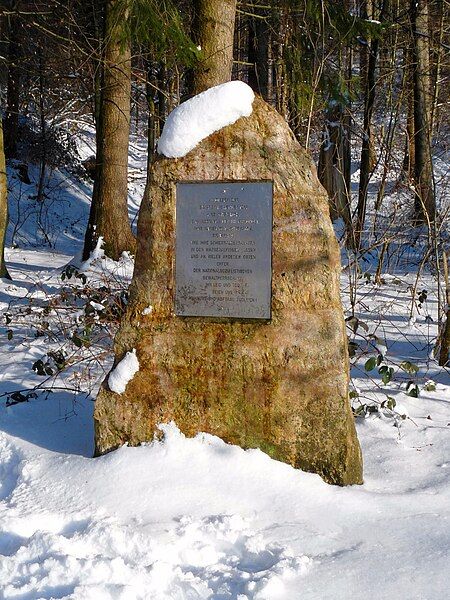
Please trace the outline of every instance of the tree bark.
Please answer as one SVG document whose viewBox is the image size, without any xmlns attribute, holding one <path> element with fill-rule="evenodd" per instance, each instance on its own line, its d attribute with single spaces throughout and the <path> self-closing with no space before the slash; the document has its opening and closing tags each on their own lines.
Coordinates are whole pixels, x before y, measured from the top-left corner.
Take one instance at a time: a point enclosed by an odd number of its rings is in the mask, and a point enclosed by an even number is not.
<svg viewBox="0 0 450 600">
<path fill-rule="evenodd" d="M 403 163 L 403 172 L 408 182 L 411 182 L 414 177 L 415 166 L 414 117 L 413 70 L 412 65 L 412 53 L 410 49 L 405 49 L 404 54 L 404 90 L 407 100 L 406 133 L 405 152 Z"/>
<path fill-rule="evenodd" d="M 8 159 L 17 157 L 17 147 L 19 126 L 19 109 L 21 82 L 20 64 L 19 66 L 21 50 L 18 18 L 14 15 L 9 15 L 8 20 L 9 24 L 8 31 L 9 44 L 8 45 L 8 57 L 7 61 L 8 69 L 6 99 L 6 105 L 4 125 L 4 148 L 5 154 Z"/>
<path fill-rule="evenodd" d="M 7 189 L 7 184 L 6 165 L 3 138 L 3 127 L 2 120 L 0 117 L 0 278 L 6 278 L 11 279 L 11 278 L 6 267 L 4 256 L 4 250 L 6 231 L 8 220 Z"/>
<path fill-rule="evenodd" d="M 38 54 L 38 77 L 39 81 L 38 90 L 38 101 L 40 128 L 40 148 L 41 146 L 40 158 L 39 177 L 36 196 L 37 202 L 42 202 L 44 198 L 45 179 L 47 162 L 47 143 L 46 124 L 45 105 L 44 64 L 43 53 L 40 47 L 37 52 Z"/>
<path fill-rule="evenodd" d="M 248 84 L 268 102 L 273 104 L 273 84 L 270 35 L 269 24 L 266 19 L 268 15 L 264 14 L 265 18 L 254 18 L 249 25 L 248 52 L 248 61 L 251 65 L 249 70 L 248 79 Z"/>
<path fill-rule="evenodd" d="M 286 48 L 289 44 L 291 40 L 291 27 L 289 11 L 284 1 L 279 8 L 276 39 L 275 66 L 275 106 L 278 112 L 289 122 L 289 104 L 288 100 L 289 96 L 288 81 L 285 56 Z"/>
<path fill-rule="evenodd" d="M 439 363 L 440 366 L 447 366 L 449 362 L 450 340 L 450 286 L 447 254 L 444 251 L 443 256 L 443 263 L 444 277 L 446 289 L 446 318 L 442 333 L 440 342 Z"/>
<path fill-rule="evenodd" d="M 193 74 L 193 93 L 197 94 L 213 86 L 230 81 L 232 72 L 233 60 L 233 51 L 234 29 L 236 14 L 236 0 L 195 0 L 195 13 L 193 29 L 193 39 L 201 48 L 203 57 Z"/>
<path fill-rule="evenodd" d="M 429 66 L 428 9 L 427 0 L 411 0 L 410 8 L 413 39 L 414 107 L 414 129 L 415 163 L 414 175 L 415 191 L 415 214 L 418 221 L 434 222 L 436 210 L 433 181 L 433 168 L 431 150 L 431 137 L 430 128 L 431 104 Z"/>
<path fill-rule="evenodd" d="M 158 137 L 156 129 L 157 123 L 156 112 L 156 108 L 154 100 L 155 91 L 155 79 L 152 68 L 152 64 L 149 58 L 147 56 L 144 61 L 146 76 L 146 98 L 148 115 L 147 120 L 147 174 L 155 152 L 156 142 L 157 137 Z"/>
<path fill-rule="evenodd" d="M 116 261 L 124 251 L 135 251 L 135 239 L 132 233 L 128 215 L 127 197 L 128 193 L 128 154 L 130 122 L 131 70 L 131 45 L 129 41 L 119 42 L 118 37 L 121 25 L 114 11 L 115 0 L 108 0 L 105 9 L 105 25 L 103 71 L 103 83 L 101 93 L 101 109 L 98 117 L 97 138 L 96 173 L 89 221 L 85 239 L 83 258 L 87 259 L 101 236 L 105 253 Z"/>
<path fill-rule="evenodd" d="M 361 153 L 360 176 L 356 223 L 354 228 L 355 242 L 355 247 L 359 248 L 361 244 L 361 238 L 364 227 L 367 203 L 368 187 L 371 175 L 374 167 L 372 157 L 373 148 L 372 135 L 372 116 L 375 102 L 376 82 L 376 71 L 379 46 L 379 40 L 376 38 L 370 41 L 364 97 L 364 112 L 363 137 Z M 379 20 L 383 19 L 387 2 L 384 0 L 380 11 Z"/>
<path fill-rule="evenodd" d="M 441 75 L 444 55 L 443 51 L 444 45 L 444 34 L 446 33 L 447 13 L 447 6 L 443 0 L 436 3 L 436 9 L 437 14 L 435 18 L 437 34 L 433 24 L 429 23 L 430 35 L 434 38 L 432 46 L 433 50 L 432 55 L 434 55 L 434 61 L 430 58 L 430 62 L 434 62 L 432 67 L 432 73 L 430 72 L 432 92 L 430 124 L 429 126 L 431 138 L 433 134 L 436 121 L 441 84 Z"/>
<path fill-rule="evenodd" d="M 320 153 L 318 171 L 319 179 L 329 194 L 330 212 L 333 221 L 341 217 L 345 223 L 348 239 L 348 245 L 352 246 L 353 241 L 351 213 L 350 208 L 350 170 L 348 130 L 346 118 L 340 105 L 329 107 L 326 113 L 326 119 Z"/>
</svg>

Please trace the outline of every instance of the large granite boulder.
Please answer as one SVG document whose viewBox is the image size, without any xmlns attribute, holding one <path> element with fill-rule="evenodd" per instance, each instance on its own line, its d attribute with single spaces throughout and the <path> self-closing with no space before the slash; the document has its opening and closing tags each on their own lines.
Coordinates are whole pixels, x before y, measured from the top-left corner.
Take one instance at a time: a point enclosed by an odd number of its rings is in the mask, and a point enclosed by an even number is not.
<svg viewBox="0 0 450 600">
<path fill-rule="evenodd" d="M 339 291 L 340 255 L 330 220 L 326 193 L 318 181 L 312 161 L 296 140 L 282 117 L 258 97 L 253 103 L 253 113 L 211 135 L 181 159 L 158 158 L 154 163 L 139 215 L 137 253 L 128 309 L 115 340 L 116 365 L 129 350 L 136 349 L 140 367 L 122 395 L 109 390 L 106 378 L 96 401 L 95 420 L 96 451 L 99 455 L 126 443 L 135 445 L 153 439 L 158 424 L 173 420 L 185 435 L 192 436 L 201 431 L 217 435 L 226 441 L 247 448 L 260 448 L 274 458 L 305 470 L 318 473 L 328 482 L 342 485 L 362 482 L 362 461 L 348 396 L 349 368 L 345 327 Z M 186 181 L 242 181 L 247 180 L 273 180 L 272 316 L 270 322 L 174 316 L 174 268 L 176 183 Z"/>
</svg>

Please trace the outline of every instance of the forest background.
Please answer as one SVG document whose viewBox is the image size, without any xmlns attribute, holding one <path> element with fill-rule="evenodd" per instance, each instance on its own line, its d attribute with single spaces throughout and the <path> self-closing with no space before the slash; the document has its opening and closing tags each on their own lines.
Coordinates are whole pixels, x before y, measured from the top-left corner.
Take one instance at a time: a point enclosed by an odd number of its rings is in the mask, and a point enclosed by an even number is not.
<svg viewBox="0 0 450 600">
<path fill-rule="evenodd" d="M 0 559 L 0 598 L 225 598 L 239 599 L 397 597 L 439 600 L 448 592 L 450 478 L 448 474 L 450 382 L 448 368 L 450 290 L 447 265 L 449 200 L 448 155 L 449 0 L 289 0 L 244 2 L 123 0 L 11 1 L 0 1 L 0 96 L 4 142 L 0 147 L 0 240 L 4 240 L 0 287 Z M 126 305 L 133 266 L 134 235 L 139 207 L 158 137 L 171 110 L 201 88 L 199 73 L 230 31 L 234 39 L 232 77 L 245 81 L 284 116 L 297 139 L 312 155 L 330 198 L 330 210 L 342 251 L 342 290 L 352 370 L 350 394 L 364 457 L 365 485 L 342 490 L 325 484 L 316 476 L 291 469 L 256 451 L 245 452 L 209 436 L 187 440 L 171 425 L 164 426 L 163 440 L 93 459 L 92 400 L 111 366 L 113 338 Z M 200 15 L 221 15 L 219 32 L 202 28 Z"/>
</svg>

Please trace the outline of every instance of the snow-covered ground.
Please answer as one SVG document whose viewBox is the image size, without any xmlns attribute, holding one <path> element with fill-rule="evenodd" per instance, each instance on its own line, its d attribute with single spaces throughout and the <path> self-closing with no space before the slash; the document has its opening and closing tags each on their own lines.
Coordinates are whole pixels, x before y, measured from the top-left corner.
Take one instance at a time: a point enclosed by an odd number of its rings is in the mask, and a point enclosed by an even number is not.
<svg viewBox="0 0 450 600">
<path fill-rule="evenodd" d="M 36 216 L 31 199 L 13 200 L 12 219 L 17 220 L 14 204 L 30 209 L 30 216 L 19 228 L 15 241 L 20 247 L 6 251 L 13 282 L 0 282 L 0 307 L 2 311 L 0 370 L 0 598 L 30 600 L 45 598 L 147 600 L 246 600 L 363 599 L 442 600 L 450 595 L 450 377 L 432 358 L 437 306 L 435 282 L 429 273 L 422 276 L 418 288 L 428 293 L 411 307 L 411 289 L 415 281 L 414 271 L 400 270 L 378 284 L 359 278 L 355 319 L 348 324 L 357 330 L 354 336 L 353 403 L 362 413 L 356 423 L 365 461 L 365 485 L 341 489 L 325 484 L 318 476 L 295 470 L 255 450 L 245 451 L 206 434 L 187 440 L 173 424 L 163 424 L 160 438 L 138 448 L 124 447 L 101 458 L 93 458 L 93 400 L 97 386 L 109 369 L 111 332 L 101 319 L 102 307 L 130 279 L 132 264 L 127 257 L 115 265 L 100 258 L 82 266 L 67 282 L 64 267 L 81 248 L 81 234 L 87 214 L 89 186 L 55 174 L 51 182 L 61 181 L 62 204 L 48 210 L 63 215 L 58 206 L 67 207 L 67 224 L 80 220 L 73 228 L 54 225 L 54 249 L 42 247 L 43 240 L 32 238 Z M 135 179 L 131 187 L 132 216 L 143 188 L 143 147 L 131 146 Z M 96 326 L 97 338 L 80 348 L 72 340 L 79 340 L 86 314 Z M 103 296 L 91 303 L 84 287 L 101 288 Z M 368 372 L 364 366 L 370 358 L 384 355 L 383 362 Z M 67 369 L 58 374 L 58 350 L 63 346 Z M 343 300 L 348 305 L 349 273 L 343 272 Z M 56 373 L 39 375 L 38 360 Z M 114 290 L 103 290 L 106 279 L 115 281 Z M 382 378 L 387 371 L 391 380 L 384 384 Z M 23 195 L 27 190 L 13 182 Z M 51 394 L 41 390 L 53 386 Z"/>
</svg>

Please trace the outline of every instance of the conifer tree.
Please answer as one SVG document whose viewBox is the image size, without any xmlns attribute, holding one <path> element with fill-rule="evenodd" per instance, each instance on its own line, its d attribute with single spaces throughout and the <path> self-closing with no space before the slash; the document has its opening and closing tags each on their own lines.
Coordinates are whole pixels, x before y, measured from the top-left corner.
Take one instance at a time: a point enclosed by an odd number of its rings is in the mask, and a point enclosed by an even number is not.
<svg viewBox="0 0 450 600">
<path fill-rule="evenodd" d="M 17 147 L 19 127 L 19 105 L 21 89 L 21 68 L 20 64 L 21 60 L 22 45 L 21 40 L 21 25 L 19 17 L 15 14 L 10 14 L 4 19 L 7 39 L 7 83 L 4 128 L 4 147 L 6 158 L 17 158 Z M 20 3 L 15 3 L 8 1 L 5 6 L 13 13 L 13 9 L 20 10 Z"/>
<path fill-rule="evenodd" d="M 234 32 L 236 13 L 236 0 L 195 0 L 194 5 L 195 13 L 193 31 L 193 38 L 201 50 L 202 56 L 194 71 L 193 86 L 194 93 L 198 93 L 210 87 L 229 81 L 231 77 L 233 62 Z"/>
<path fill-rule="evenodd" d="M 8 224 L 7 188 L 7 182 L 6 165 L 4 148 L 2 119 L 0 117 L 0 278 L 10 278 L 4 259 L 4 248 L 7 224 Z"/>
<path fill-rule="evenodd" d="M 410 7 L 410 12 L 413 46 L 413 61 L 414 117 L 414 153 L 415 157 L 414 170 L 415 198 L 415 208 L 416 216 L 419 220 L 434 221 L 436 211 L 433 181 L 433 167 L 431 151 L 431 136 L 430 125 L 432 110 L 432 100 L 430 84 L 428 9 L 428 0 L 411 0 Z"/>
<path fill-rule="evenodd" d="M 128 196 L 128 156 L 130 120 L 131 68 L 131 40 L 120 40 L 121 18 L 127 18 L 127 13 L 114 12 L 115 0 L 107 0 L 105 5 L 104 50 L 102 62 L 102 78 L 99 115 L 97 120 L 96 143 L 96 172 L 89 221 L 85 238 L 83 257 L 86 260 L 101 236 L 105 253 L 116 261 L 124 251 L 134 251 L 135 243 L 128 216 L 127 200 Z"/>
<path fill-rule="evenodd" d="M 375 99 L 377 83 L 376 73 L 379 49 L 379 37 L 376 36 L 368 41 L 368 55 L 365 75 L 364 78 L 364 100 L 363 133 L 361 153 L 360 178 L 358 195 L 357 216 L 354 229 L 355 245 L 355 249 L 359 248 L 365 221 L 369 181 L 374 168 L 373 151 L 372 118 L 375 104 Z M 375 15 L 374 8 L 372 2 L 365 2 L 366 6 L 364 17 L 373 19 L 376 15 L 379 21 L 383 21 L 387 5 L 387 0 L 382 0 L 379 13 Z M 370 5 L 370 10 L 366 5 Z"/>
</svg>

